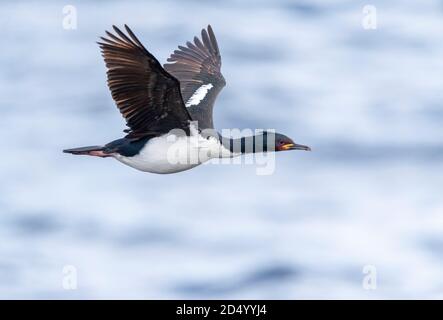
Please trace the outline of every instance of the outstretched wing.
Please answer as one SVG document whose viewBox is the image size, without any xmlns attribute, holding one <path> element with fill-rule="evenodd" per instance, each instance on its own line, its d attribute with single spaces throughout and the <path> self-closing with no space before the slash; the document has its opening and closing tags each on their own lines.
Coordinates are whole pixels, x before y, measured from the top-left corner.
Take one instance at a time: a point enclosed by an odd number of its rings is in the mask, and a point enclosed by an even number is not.
<svg viewBox="0 0 443 320">
<path fill-rule="evenodd" d="M 165 69 L 180 81 L 181 92 L 186 105 L 194 121 L 197 121 L 200 129 L 214 128 L 213 121 L 213 107 L 217 96 L 226 83 L 221 71 L 221 57 L 217 42 L 213 30 L 209 24 L 207 30 L 203 29 L 201 33 L 201 40 L 194 36 L 194 43 L 187 42 L 185 47 L 180 45 L 168 59 L 168 63 L 164 65 Z"/>
<path fill-rule="evenodd" d="M 101 37 L 103 41 L 99 43 L 107 69 L 108 84 L 113 98 L 126 121 L 129 128 L 127 138 L 137 138 L 151 134 L 166 133 L 173 129 L 184 129 L 189 135 L 189 122 L 191 118 L 186 108 L 181 95 L 179 81 L 166 71 L 152 54 L 147 51 L 128 26 L 125 25 L 127 35 L 114 26 L 115 35 L 106 31 L 108 38 Z"/>
</svg>

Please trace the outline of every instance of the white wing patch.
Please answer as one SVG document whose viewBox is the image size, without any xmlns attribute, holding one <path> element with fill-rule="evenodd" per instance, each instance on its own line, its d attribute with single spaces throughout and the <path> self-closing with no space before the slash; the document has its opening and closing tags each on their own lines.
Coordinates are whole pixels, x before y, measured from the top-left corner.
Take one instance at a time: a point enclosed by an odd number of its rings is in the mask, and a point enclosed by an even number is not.
<svg viewBox="0 0 443 320">
<path fill-rule="evenodd" d="M 213 85 L 211 83 L 203 85 L 196 90 L 186 103 L 186 107 L 189 107 L 193 105 L 198 105 L 205 97 L 211 88 L 213 88 Z"/>
</svg>

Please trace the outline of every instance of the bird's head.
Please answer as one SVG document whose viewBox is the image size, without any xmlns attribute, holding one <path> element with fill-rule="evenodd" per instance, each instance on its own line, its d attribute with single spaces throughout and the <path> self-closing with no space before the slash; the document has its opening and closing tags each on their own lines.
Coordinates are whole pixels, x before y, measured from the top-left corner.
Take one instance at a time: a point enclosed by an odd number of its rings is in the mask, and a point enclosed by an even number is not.
<svg viewBox="0 0 443 320">
<path fill-rule="evenodd" d="M 274 133 L 275 137 L 274 141 L 275 141 L 274 149 L 275 151 L 279 151 L 298 150 L 311 151 L 311 148 L 305 145 L 298 144 L 296 143 L 290 138 L 285 135 L 278 133 Z"/>
</svg>

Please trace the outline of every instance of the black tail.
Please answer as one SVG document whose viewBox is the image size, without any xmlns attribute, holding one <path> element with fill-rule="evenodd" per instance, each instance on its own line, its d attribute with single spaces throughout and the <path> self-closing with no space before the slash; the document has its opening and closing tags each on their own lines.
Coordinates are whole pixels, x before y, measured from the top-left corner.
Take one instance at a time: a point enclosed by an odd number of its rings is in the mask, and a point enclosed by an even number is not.
<svg viewBox="0 0 443 320">
<path fill-rule="evenodd" d="M 104 148 L 101 146 L 86 146 L 88 147 L 83 147 L 68 149 L 63 150 L 64 153 L 68 153 L 76 155 L 87 155 L 105 157 L 110 156 L 110 155 L 103 152 Z"/>
</svg>

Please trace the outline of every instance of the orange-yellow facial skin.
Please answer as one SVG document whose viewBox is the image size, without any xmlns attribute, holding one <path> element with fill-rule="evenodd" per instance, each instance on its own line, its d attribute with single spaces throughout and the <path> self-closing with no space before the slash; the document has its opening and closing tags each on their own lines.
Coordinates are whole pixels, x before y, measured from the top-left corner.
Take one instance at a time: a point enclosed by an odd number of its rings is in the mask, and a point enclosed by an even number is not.
<svg viewBox="0 0 443 320">
<path fill-rule="evenodd" d="M 295 146 L 293 145 L 295 144 L 289 143 L 287 144 L 286 144 L 280 147 L 281 150 L 287 150 Z"/>
</svg>

